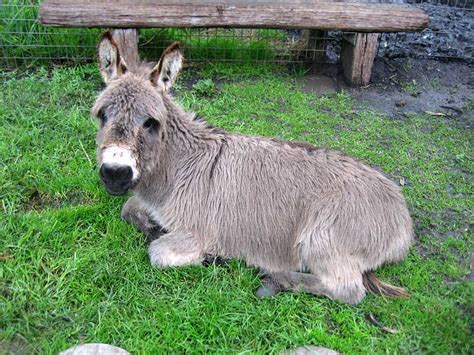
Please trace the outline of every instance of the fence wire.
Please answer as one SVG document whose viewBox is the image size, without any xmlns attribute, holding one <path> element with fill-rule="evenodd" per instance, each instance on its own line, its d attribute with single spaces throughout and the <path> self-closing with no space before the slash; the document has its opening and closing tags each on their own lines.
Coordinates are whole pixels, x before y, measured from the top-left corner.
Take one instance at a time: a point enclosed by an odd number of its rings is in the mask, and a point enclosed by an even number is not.
<svg viewBox="0 0 474 355">
<path fill-rule="evenodd" d="M 214 61 L 225 62 L 286 63 L 333 63 L 339 60 L 342 37 L 342 32 L 333 31 L 262 29 L 236 29 L 214 28 L 194 29 L 156 28 L 158 29 L 140 29 L 140 53 L 147 59 L 156 61 L 165 47 L 174 41 L 179 41 L 183 44 L 187 60 L 193 62 Z M 32 64 L 71 63 L 82 63 L 94 61 L 96 57 L 96 46 L 101 29 L 79 28 L 58 28 L 41 26 L 38 20 L 39 0 L 21 0 L 11 1 L 5 0 L 0 5 L 0 66 L 13 67 Z M 457 59 L 473 62 L 474 52 L 474 0 L 364 0 L 371 2 L 381 2 L 410 3 L 423 9 L 430 15 L 430 26 L 421 33 L 386 33 L 380 35 L 378 56 L 391 58 L 410 56 L 426 58 Z"/>
</svg>

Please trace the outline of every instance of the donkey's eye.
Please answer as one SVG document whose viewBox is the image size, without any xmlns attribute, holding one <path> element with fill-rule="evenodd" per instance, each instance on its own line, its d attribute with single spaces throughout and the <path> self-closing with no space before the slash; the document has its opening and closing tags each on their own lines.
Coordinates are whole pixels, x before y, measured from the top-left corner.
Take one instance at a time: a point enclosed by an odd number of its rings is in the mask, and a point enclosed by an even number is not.
<svg viewBox="0 0 474 355">
<path fill-rule="evenodd" d="M 98 115 L 97 116 L 100 121 L 101 125 L 104 125 L 106 123 L 107 119 L 106 114 L 105 116 L 105 111 L 101 109 L 98 113 Z"/>
<path fill-rule="evenodd" d="M 158 130 L 159 124 L 157 121 L 151 118 L 150 118 L 146 120 L 143 125 L 144 129 L 151 132 L 154 131 Z"/>
</svg>

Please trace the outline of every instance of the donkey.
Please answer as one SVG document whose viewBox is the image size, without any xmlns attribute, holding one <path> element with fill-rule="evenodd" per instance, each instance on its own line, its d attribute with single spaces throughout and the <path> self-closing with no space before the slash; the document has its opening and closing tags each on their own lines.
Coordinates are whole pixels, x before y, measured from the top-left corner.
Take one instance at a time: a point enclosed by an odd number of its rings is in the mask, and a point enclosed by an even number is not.
<svg viewBox="0 0 474 355">
<path fill-rule="evenodd" d="M 303 291 L 352 304 L 358 304 L 368 291 L 390 297 L 406 297 L 404 289 L 387 284 L 376 278 L 371 271 L 384 264 L 399 261 L 405 257 L 413 237 L 412 222 L 405 202 L 397 186 L 378 171 L 342 153 L 301 142 L 289 142 L 268 138 L 240 135 L 209 126 L 194 113 L 186 112 L 168 94 L 182 67 L 183 55 L 178 43 L 174 43 L 165 50 L 156 66 L 140 63 L 125 63 L 110 33 L 106 32 L 100 40 L 99 49 L 100 68 L 106 87 L 96 100 L 91 112 L 101 121 L 97 139 L 97 154 L 100 178 L 111 195 L 133 194 L 123 206 L 122 217 L 148 235 L 161 231 L 162 235 L 149 244 L 148 253 L 152 265 L 161 268 L 200 264 L 208 255 L 224 258 L 241 258 L 262 272 L 262 285 L 257 291 L 257 297 L 272 296 L 283 290 Z"/>
</svg>

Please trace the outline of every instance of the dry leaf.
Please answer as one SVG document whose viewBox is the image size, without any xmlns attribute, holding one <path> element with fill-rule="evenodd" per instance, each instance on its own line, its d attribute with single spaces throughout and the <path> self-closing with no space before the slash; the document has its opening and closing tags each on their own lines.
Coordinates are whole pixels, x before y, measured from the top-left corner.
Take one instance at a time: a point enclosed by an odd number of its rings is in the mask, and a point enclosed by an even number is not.
<svg viewBox="0 0 474 355">
<path fill-rule="evenodd" d="M 428 111 L 424 111 L 424 113 L 425 113 L 432 116 L 446 116 L 446 114 L 441 112 L 434 112 Z"/>
<path fill-rule="evenodd" d="M 10 256 L 7 250 L 4 250 L 2 254 L 0 256 L 0 261 L 13 261 L 14 259 L 14 258 L 11 254 Z"/>
<path fill-rule="evenodd" d="M 378 327 L 382 330 L 388 333 L 393 334 L 397 334 L 398 332 L 398 330 L 393 329 L 383 326 L 371 313 L 367 315 L 366 318 L 370 323 Z"/>
</svg>

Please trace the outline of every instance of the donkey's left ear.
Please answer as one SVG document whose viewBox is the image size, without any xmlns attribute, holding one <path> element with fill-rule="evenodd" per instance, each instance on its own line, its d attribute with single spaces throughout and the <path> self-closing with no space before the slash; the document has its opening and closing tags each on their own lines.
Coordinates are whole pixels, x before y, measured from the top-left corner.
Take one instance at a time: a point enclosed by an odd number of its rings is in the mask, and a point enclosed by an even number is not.
<svg viewBox="0 0 474 355">
<path fill-rule="evenodd" d="M 101 74 L 106 84 L 110 82 L 113 79 L 118 77 L 123 74 L 127 71 L 126 65 L 123 59 L 121 58 L 118 46 L 113 39 L 113 37 L 110 31 L 105 31 L 107 32 L 102 33 L 100 41 L 98 47 L 98 56 Z"/>
<path fill-rule="evenodd" d="M 150 75 L 150 79 L 153 85 L 159 88 L 164 91 L 168 91 L 170 89 L 177 78 L 182 68 L 184 59 L 182 50 L 179 43 L 175 42 L 168 47 L 163 53 L 158 64 L 154 67 Z"/>
</svg>

